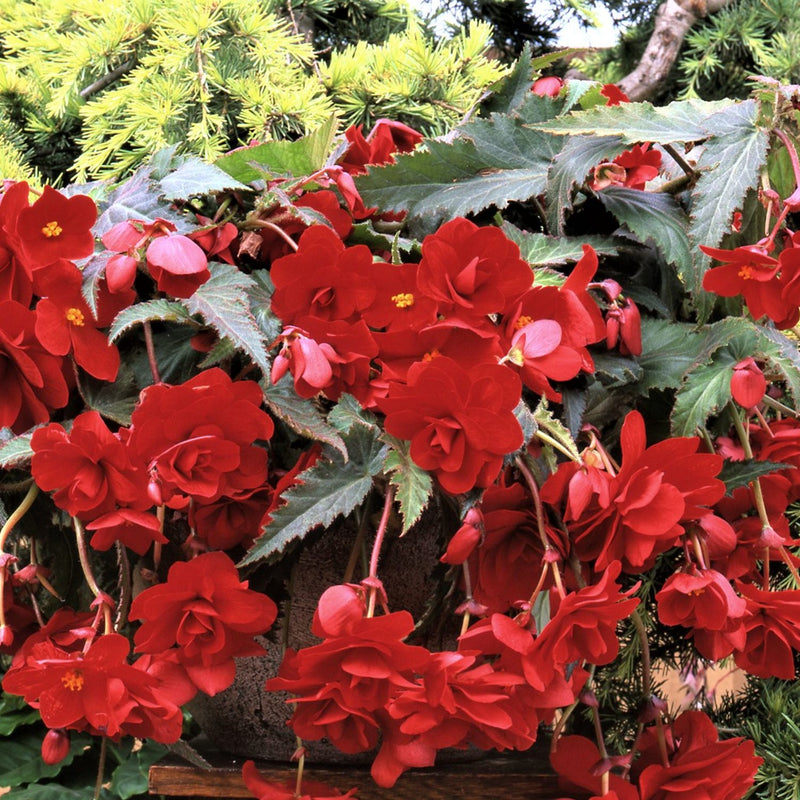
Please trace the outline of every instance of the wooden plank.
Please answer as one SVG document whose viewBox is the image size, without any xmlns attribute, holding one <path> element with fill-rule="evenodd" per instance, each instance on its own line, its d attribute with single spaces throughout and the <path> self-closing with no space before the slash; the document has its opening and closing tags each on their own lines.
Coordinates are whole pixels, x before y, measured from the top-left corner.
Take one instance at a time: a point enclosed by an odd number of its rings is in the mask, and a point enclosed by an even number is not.
<svg viewBox="0 0 800 800">
<path fill-rule="evenodd" d="M 444 765 L 428 769 L 408 770 L 391 789 L 378 788 L 370 778 L 368 768 L 307 766 L 305 773 L 309 780 L 319 780 L 344 792 L 358 786 L 358 800 L 485 800 L 494 796 L 506 800 L 549 800 L 564 796 L 558 789 L 555 777 L 541 757 L 513 755 L 473 760 L 468 763 Z M 252 798 L 241 777 L 241 761 L 233 761 L 209 770 L 183 764 L 159 763 L 150 768 L 150 794 L 163 794 L 168 798 L 206 800 Z M 294 770 L 286 765 L 260 764 L 259 768 L 265 779 L 283 782 L 294 775 Z"/>
</svg>

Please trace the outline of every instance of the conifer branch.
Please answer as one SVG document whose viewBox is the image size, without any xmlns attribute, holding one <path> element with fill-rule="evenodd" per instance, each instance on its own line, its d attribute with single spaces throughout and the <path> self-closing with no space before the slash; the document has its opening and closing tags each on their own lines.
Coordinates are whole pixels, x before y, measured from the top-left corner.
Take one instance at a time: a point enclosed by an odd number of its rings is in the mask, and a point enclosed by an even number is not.
<svg viewBox="0 0 800 800">
<path fill-rule="evenodd" d="M 84 99 L 88 98 L 115 82 L 126 73 L 131 71 L 138 63 L 136 55 L 80 91 L 79 96 Z"/>
</svg>

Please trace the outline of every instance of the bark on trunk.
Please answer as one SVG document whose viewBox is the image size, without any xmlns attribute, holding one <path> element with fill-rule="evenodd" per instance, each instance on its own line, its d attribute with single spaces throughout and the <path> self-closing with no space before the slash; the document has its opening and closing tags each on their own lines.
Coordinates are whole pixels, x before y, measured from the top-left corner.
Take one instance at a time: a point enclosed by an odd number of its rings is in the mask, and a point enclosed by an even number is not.
<svg viewBox="0 0 800 800">
<path fill-rule="evenodd" d="M 667 0 L 657 9 L 655 28 L 640 62 L 635 69 L 621 80 L 618 85 L 633 102 L 646 99 L 652 95 L 667 77 L 678 56 L 682 44 L 688 31 L 697 20 L 728 5 L 733 0 Z"/>
</svg>

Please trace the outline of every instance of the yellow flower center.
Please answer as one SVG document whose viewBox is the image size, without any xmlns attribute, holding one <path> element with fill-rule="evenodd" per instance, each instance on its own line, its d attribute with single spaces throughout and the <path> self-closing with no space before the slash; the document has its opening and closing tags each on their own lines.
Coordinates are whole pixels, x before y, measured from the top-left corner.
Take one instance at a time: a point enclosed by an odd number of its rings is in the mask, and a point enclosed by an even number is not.
<svg viewBox="0 0 800 800">
<path fill-rule="evenodd" d="M 705 590 L 705 587 L 704 587 L 696 589 L 690 590 L 689 594 L 693 596 L 698 597 L 704 594 Z"/>
<path fill-rule="evenodd" d="M 415 301 L 413 293 L 399 293 L 391 297 L 391 299 L 399 309 L 407 308 L 413 306 Z"/>
<path fill-rule="evenodd" d="M 79 327 L 83 327 L 85 323 L 84 315 L 81 310 L 74 308 L 69 308 L 66 312 L 66 319 L 72 324 Z"/>
<path fill-rule="evenodd" d="M 76 669 L 72 669 L 64 673 L 61 678 L 61 682 L 65 688 L 72 692 L 77 692 L 82 690 L 84 686 L 84 678 L 82 672 Z"/>
<path fill-rule="evenodd" d="M 518 330 L 522 328 L 526 325 L 532 322 L 532 318 L 527 315 L 522 315 L 516 320 L 514 327 Z"/>
<path fill-rule="evenodd" d="M 57 221 L 50 221 L 40 230 L 46 238 L 51 238 L 60 236 L 63 230 L 59 225 Z"/>
<path fill-rule="evenodd" d="M 442 354 L 435 348 L 430 351 L 424 354 L 422 358 L 423 362 L 429 362 Z"/>
<path fill-rule="evenodd" d="M 748 265 L 742 265 L 738 272 L 738 276 L 744 280 L 752 279 L 753 268 Z"/>
<path fill-rule="evenodd" d="M 525 362 L 525 358 L 524 353 L 519 347 L 514 347 L 508 352 L 507 359 L 517 366 L 523 366 Z"/>
</svg>

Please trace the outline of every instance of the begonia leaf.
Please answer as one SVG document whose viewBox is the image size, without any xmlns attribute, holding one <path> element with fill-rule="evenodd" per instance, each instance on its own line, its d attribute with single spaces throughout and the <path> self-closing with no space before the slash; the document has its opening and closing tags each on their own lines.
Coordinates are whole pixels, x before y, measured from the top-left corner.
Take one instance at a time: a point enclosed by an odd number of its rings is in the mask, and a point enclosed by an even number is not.
<svg viewBox="0 0 800 800">
<path fill-rule="evenodd" d="M 530 44 L 526 42 L 520 56 L 511 69 L 498 83 L 491 87 L 492 93 L 484 105 L 484 113 L 509 113 L 519 106 L 530 94 L 532 83 L 532 70 L 544 68 L 547 64 L 532 68 L 531 58 L 532 54 Z M 557 59 L 557 54 L 547 54 Z"/>
<path fill-rule="evenodd" d="M 311 400 L 303 399 L 297 395 L 291 382 L 282 381 L 277 384 L 267 386 L 262 382 L 266 403 L 270 411 L 299 433 L 308 438 L 329 444 L 341 453 L 347 459 L 347 449 L 338 430 L 326 421 L 318 409 Z"/>
<path fill-rule="evenodd" d="M 734 489 L 748 485 L 762 476 L 770 474 L 783 469 L 793 469 L 792 465 L 768 461 L 758 461 L 750 459 L 742 461 L 725 460 L 723 468 L 718 476 L 726 485 L 726 494 L 730 495 Z"/>
<path fill-rule="evenodd" d="M 40 718 L 38 711 L 30 707 L 21 696 L 2 693 L 0 697 L 0 736 L 8 736 L 21 726 L 38 722 Z M 0 507 L 0 521 L 5 522 L 6 516 Z"/>
<path fill-rule="evenodd" d="M 407 211 L 410 216 L 430 215 L 450 218 L 481 210 L 491 205 L 504 209 L 512 200 L 523 200 L 543 192 L 549 165 L 562 144 L 560 139 L 524 126 L 520 119 L 508 116 L 496 116 L 489 120 L 481 120 L 470 124 L 468 131 L 451 143 L 428 141 L 424 150 L 398 157 L 395 164 L 379 168 L 370 168 L 369 173 L 356 179 L 356 184 L 366 205 L 386 210 Z"/>
<path fill-rule="evenodd" d="M 345 393 L 338 400 L 336 405 L 330 412 L 328 416 L 329 423 L 342 433 L 347 434 L 354 425 L 360 425 L 370 429 L 377 430 L 377 418 L 369 411 L 363 408 L 356 398 L 349 394 Z"/>
<path fill-rule="evenodd" d="M 685 374 L 697 365 L 705 346 L 705 337 L 698 333 L 695 326 L 688 323 L 675 323 L 670 321 L 644 318 L 642 322 L 642 354 L 637 360 L 643 374 L 637 384 L 637 388 L 643 395 L 654 389 L 679 388 Z"/>
<path fill-rule="evenodd" d="M 215 165 L 206 163 L 199 158 L 193 157 L 188 159 L 174 171 L 165 176 L 160 182 L 160 186 L 163 196 L 169 200 L 185 200 L 194 196 L 210 194 L 227 190 L 248 190 L 249 186 L 236 180 L 227 172 Z"/>
<path fill-rule="evenodd" d="M 300 481 L 283 494 L 287 503 L 272 512 L 272 519 L 241 562 L 241 567 L 277 557 L 289 546 L 301 539 L 310 531 L 319 526 L 327 527 L 339 516 L 348 514 L 362 502 L 371 488 L 374 477 L 381 473 L 387 448 L 370 430 L 361 426 L 355 426 L 345 439 L 349 459 L 344 462 L 340 456 L 323 459 L 301 474 Z"/>
<path fill-rule="evenodd" d="M 114 342 L 127 330 L 146 321 L 167 321 L 182 322 L 191 320 L 191 314 L 180 302 L 163 298 L 156 298 L 152 300 L 133 304 L 122 310 L 115 318 L 110 327 L 108 336 L 110 341 Z"/>
<path fill-rule="evenodd" d="M 692 264 L 689 240 L 686 231 L 688 219 L 684 211 L 673 197 L 666 193 L 647 192 L 629 188 L 610 186 L 596 194 L 603 204 L 620 222 L 628 228 L 643 242 L 652 239 L 659 247 L 665 259 L 676 267 L 679 275 L 686 281 Z"/>
<path fill-rule="evenodd" d="M 644 371 L 634 358 L 622 356 L 617 353 L 596 353 L 593 358 L 595 366 L 595 375 L 604 383 L 613 387 L 637 383 L 641 380 Z"/>
<path fill-rule="evenodd" d="M 32 433 L 28 433 L 15 436 L 6 427 L 0 430 L 0 468 L 7 469 L 18 467 L 24 467 L 29 461 L 33 453 L 30 445 Z M 9 438 L 5 438 L 5 433 L 9 433 Z"/>
<path fill-rule="evenodd" d="M 770 367 L 778 371 L 786 386 L 788 392 L 795 402 L 800 402 L 800 354 L 798 350 L 797 341 L 790 339 L 782 333 L 771 328 L 757 326 L 758 341 L 754 355 L 758 359 L 766 360 Z"/>
<path fill-rule="evenodd" d="M 416 465 L 410 455 L 410 442 L 399 440 L 386 434 L 382 439 L 390 445 L 384 464 L 384 470 L 390 474 L 390 483 L 395 487 L 396 495 L 403 521 L 402 535 L 406 533 L 419 518 L 429 502 L 433 484 L 431 475 Z"/>
<path fill-rule="evenodd" d="M 128 362 L 122 362 L 118 376 L 114 382 L 110 383 L 93 378 L 87 375 L 82 380 L 83 397 L 88 408 L 96 411 L 106 418 L 114 421 L 121 425 L 129 425 L 131 414 L 138 399 L 141 388 L 137 383 L 135 375 Z"/>
<path fill-rule="evenodd" d="M 199 314 L 207 324 L 214 328 L 220 336 L 228 338 L 241 350 L 252 359 L 265 375 L 269 373 L 269 362 L 262 332 L 257 323 L 250 308 L 248 291 L 254 284 L 254 280 L 231 265 L 219 262 L 210 262 L 208 266 L 211 273 L 210 279 L 198 288 L 191 297 L 180 301 L 191 314 Z"/>
<path fill-rule="evenodd" d="M 44 733 L 39 729 L 27 732 L 15 732 L 14 736 L 5 740 L 0 750 L 0 787 L 16 787 L 26 783 L 36 783 L 39 779 L 57 776 L 62 768 L 68 766 L 91 742 L 91 738 L 83 734 L 70 733 L 70 749 L 65 759 L 55 765 L 47 765 L 41 758 L 41 744 Z"/>
<path fill-rule="evenodd" d="M 523 231 L 508 222 L 501 227 L 507 236 L 519 246 L 522 258 L 532 265 L 559 265 L 578 261 L 584 256 L 583 244 L 590 245 L 600 255 L 617 255 L 620 242 L 611 237 L 592 235 L 587 236 L 563 237 L 550 236 L 542 233 L 532 233 Z M 560 281 L 563 284 L 565 277 L 559 273 Z M 536 284 L 543 285 L 538 279 Z"/>
<path fill-rule="evenodd" d="M 97 315 L 97 299 L 99 291 L 99 285 L 105 275 L 106 266 L 109 260 L 117 254 L 109 250 L 104 250 L 94 254 L 80 264 L 83 280 L 81 289 L 83 297 L 93 314 Z"/>
<path fill-rule="evenodd" d="M 703 277 L 709 266 L 710 258 L 699 250 L 699 245 L 717 247 L 724 235 L 729 232 L 734 210 L 743 208 L 745 195 L 758 181 L 759 172 L 766 159 L 769 137 L 756 123 L 758 107 L 755 101 L 750 100 L 727 107 L 714 116 L 712 137 L 706 142 L 698 166 L 702 170 L 692 194 L 692 210 L 689 232 L 694 260 L 691 268 L 681 275 L 694 299 L 701 321 L 707 320 L 716 299 L 702 289 Z"/>
</svg>

